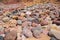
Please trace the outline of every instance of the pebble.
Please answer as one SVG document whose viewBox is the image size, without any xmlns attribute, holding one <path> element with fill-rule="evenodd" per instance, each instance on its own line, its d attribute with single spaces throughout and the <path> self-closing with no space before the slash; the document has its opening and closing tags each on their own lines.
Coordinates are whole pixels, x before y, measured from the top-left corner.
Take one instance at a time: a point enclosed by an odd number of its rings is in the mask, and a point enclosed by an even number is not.
<svg viewBox="0 0 60 40">
<path fill-rule="evenodd" d="M 17 21 L 13 19 L 11 19 L 8 23 L 10 27 L 15 27 L 17 23 Z"/>
<path fill-rule="evenodd" d="M 2 19 L 3 22 L 7 22 L 11 19 L 9 17 L 5 17 L 3 18 Z"/>
<path fill-rule="evenodd" d="M 57 40 L 57 39 L 53 37 L 52 36 L 50 40 Z"/>
<path fill-rule="evenodd" d="M 18 25 L 22 24 L 22 20 L 17 20 L 17 24 L 20 24 Z"/>
<path fill-rule="evenodd" d="M 42 32 L 41 27 L 35 27 L 30 30 L 33 32 L 33 36 L 37 38 L 39 38 L 41 33 Z"/>
<path fill-rule="evenodd" d="M 18 18 L 18 16 L 12 16 L 12 18 L 17 20 Z"/>
<path fill-rule="evenodd" d="M 2 26 L 0 26 L 0 31 L 4 31 L 4 27 Z"/>
<path fill-rule="evenodd" d="M 25 13 L 21 13 L 20 16 L 24 17 L 26 14 Z"/>
<path fill-rule="evenodd" d="M 23 33 L 27 38 L 32 37 L 32 33 L 28 28 L 24 27 L 23 29 Z M 28 32 L 28 33 L 27 34 L 27 32 Z"/>
<path fill-rule="evenodd" d="M 1 36 L 0 35 L 0 40 L 4 40 L 5 39 Z"/>
<path fill-rule="evenodd" d="M 7 34 L 6 35 L 4 39 L 5 40 L 15 40 L 16 38 L 16 31 L 12 31 Z"/>
<path fill-rule="evenodd" d="M 60 27 L 55 24 L 51 27 L 51 28 L 50 32 L 58 39 L 60 39 L 60 35 L 59 37 L 60 33 Z"/>
<path fill-rule="evenodd" d="M 26 14 L 29 15 L 31 14 L 31 11 L 27 11 Z"/>
</svg>

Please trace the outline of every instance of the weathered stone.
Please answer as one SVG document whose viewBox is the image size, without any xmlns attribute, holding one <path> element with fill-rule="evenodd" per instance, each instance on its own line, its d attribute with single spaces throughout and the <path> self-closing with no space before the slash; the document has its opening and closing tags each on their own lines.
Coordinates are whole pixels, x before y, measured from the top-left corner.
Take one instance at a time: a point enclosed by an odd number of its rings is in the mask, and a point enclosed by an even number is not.
<svg viewBox="0 0 60 40">
<path fill-rule="evenodd" d="M 53 37 L 52 36 L 50 40 L 57 40 L 57 39 Z"/>
<path fill-rule="evenodd" d="M 1 36 L 0 35 L 0 40 L 4 40 L 5 39 Z"/>
<path fill-rule="evenodd" d="M 17 20 L 17 24 L 20 24 L 18 25 L 22 24 L 22 20 Z"/>
<path fill-rule="evenodd" d="M 5 17 L 2 19 L 3 22 L 7 22 L 11 19 L 9 17 Z"/>
<path fill-rule="evenodd" d="M 28 37 L 32 37 L 32 33 L 28 28 L 24 27 L 23 29 L 23 33 L 26 37 L 30 38 Z M 27 32 L 28 32 L 28 33 L 27 34 Z"/>
<path fill-rule="evenodd" d="M 33 36 L 37 38 L 39 38 L 42 31 L 40 27 L 34 27 L 36 28 L 32 28 Z"/>
<path fill-rule="evenodd" d="M 60 27 L 56 25 L 53 25 L 51 29 L 51 33 L 58 39 L 60 39 L 60 35 L 59 37 L 60 33 Z"/>
<path fill-rule="evenodd" d="M 7 33 L 4 39 L 5 40 L 15 40 L 16 38 L 16 31 L 12 31 L 8 33 Z"/>
</svg>

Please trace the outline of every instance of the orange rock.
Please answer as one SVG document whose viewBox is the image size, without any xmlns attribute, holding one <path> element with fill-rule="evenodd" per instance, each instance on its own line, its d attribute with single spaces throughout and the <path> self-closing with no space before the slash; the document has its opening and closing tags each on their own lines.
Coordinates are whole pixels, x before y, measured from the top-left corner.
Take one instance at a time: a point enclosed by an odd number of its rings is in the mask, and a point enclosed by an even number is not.
<svg viewBox="0 0 60 40">
<path fill-rule="evenodd" d="M 6 25 L 8 24 L 10 27 L 16 27 L 17 21 L 13 19 L 11 19 Z"/>
<path fill-rule="evenodd" d="M 39 35 L 42 37 L 38 40 L 50 40 L 50 37 L 48 35 L 43 34 Z"/>
<path fill-rule="evenodd" d="M 18 19 L 18 16 L 12 16 L 13 19 Z"/>
<path fill-rule="evenodd" d="M 37 40 L 37 39 L 33 37 L 32 38 L 28 38 L 25 40 Z"/>
<path fill-rule="evenodd" d="M 23 13 L 19 14 L 23 17 L 25 16 L 25 13 Z"/>
<path fill-rule="evenodd" d="M 18 19 L 22 19 L 21 20 L 25 18 L 26 17 L 19 16 Z"/>
<path fill-rule="evenodd" d="M 50 40 L 50 37 L 48 35 L 42 34 L 40 35 L 41 37 L 37 39 L 38 38 L 31 37 L 33 38 L 28 38 L 25 40 Z"/>
</svg>

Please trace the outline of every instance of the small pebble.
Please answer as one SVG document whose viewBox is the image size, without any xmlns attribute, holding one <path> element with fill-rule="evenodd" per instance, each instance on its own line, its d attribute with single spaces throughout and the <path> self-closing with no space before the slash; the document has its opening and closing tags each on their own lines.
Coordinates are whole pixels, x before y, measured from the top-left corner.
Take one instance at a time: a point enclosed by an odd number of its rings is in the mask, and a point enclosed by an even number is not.
<svg viewBox="0 0 60 40">
<path fill-rule="evenodd" d="M 17 20 L 17 24 L 20 24 L 18 25 L 22 24 L 22 20 Z"/>
</svg>

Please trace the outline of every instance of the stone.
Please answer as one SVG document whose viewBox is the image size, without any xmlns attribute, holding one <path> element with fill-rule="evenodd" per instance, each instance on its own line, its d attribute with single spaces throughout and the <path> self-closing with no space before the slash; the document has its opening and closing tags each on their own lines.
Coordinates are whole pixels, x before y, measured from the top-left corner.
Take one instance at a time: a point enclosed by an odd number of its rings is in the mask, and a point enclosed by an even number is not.
<svg viewBox="0 0 60 40">
<path fill-rule="evenodd" d="M 4 27 L 2 26 L 0 26 L 0 30 L 1 32 L 4 31 Z"/>
<path fill-rule="evenodd" d="M 52 36 L 50 40 L 57 40 L 57 39 L 53 37 Z"/>
<path fill-rule="evenodd" d="M 7 33 L 4 39 L 5 40 L 15 40 L 16 38 L 16 31 L 9 31 L 11 32 Z"/>
<path fill-rule="evenodd" d="M 32 38 L 28 38 L 25 40 L 37 40 L 37 39 L 33 37 Z"/>
<path fill-rule="evenodd" d="M 5 39 L 1 36 L 0 35 L 0 40 L 4 40 Z"/>
<path fill-rule="evenodd" d="M 23 34 L 22 36 L 22 40 L 26 40 L 26 38 Z"/>
<path fill-rule="evenodd" d="M 23 33 L 27 38 L 32 37 L 32 33 L 28 28 L 24 27 L 23 29 Z M 27 32 L 28 32 L 28 33 L 27 34 Z"/>
<path fill-rule="evenodd" d="M 11 19 L 8 23 L 10 27 L 15 27 L 17 23 L 18 22 L 14 19 Z"/>
<path fill-rule="evenodd" d="M 50 32 L 58 39 L 60 39 L 60 35 L 59 37 L 60 33 L 60 27 L 54 24 L 51 28 Z"/>
<path fill-rule="evenodd" d="M 3 18 L 2 19 L 3 22 L 7 22 L 11 19 L 9 17 L 5 17 Z"/>
<path fill-rule="evenodd" d="M 44 25 L 48 25 L 48 21 L 44 20 L 43 20 L 39 23 L 43 26 Z"/>
<path fill-rule="evenodd" d="M 41 39 L 40 37 L 39 40 L 50 40 L 51 39 L 48 35 L 41 33 L 40 35 Z"/>
<path fill-rule="evenodd" d="M 33 36 L 37 38 L 39 38 L 41 33 L 42 32 L 41 27 L 35 27 L 30 30 L 33 32 Z"/>
<path fill-rule="evenodd" d="M 12 16 L 12 18 L 17 20 L 18 18 L 18 16 Z"/>
<path fill-rule="evenodd" d="M 20 24 L 18 25 L 22 24 L 22 20 L 17 20 L 17 24 Z"/>
<path fill-rule="evenodd" d="M 7 11 L 2 15 L 7 16 L 8 16 L 12 13 L 8 11 Z"/>
<path fill-rule="evenodd" d="M 31 14 L 31 11 L 27 11 L 26 14 L 29 15 Z"/>
<path fill-rule="evenodd" d="M 24 17 L 25 15 L 25 13 L 21 13 L 20 16 Z"/>
</svg>

